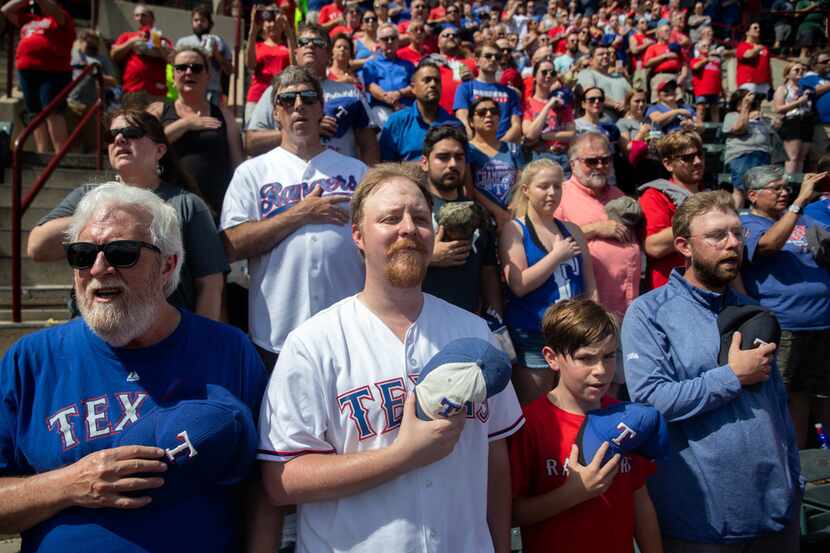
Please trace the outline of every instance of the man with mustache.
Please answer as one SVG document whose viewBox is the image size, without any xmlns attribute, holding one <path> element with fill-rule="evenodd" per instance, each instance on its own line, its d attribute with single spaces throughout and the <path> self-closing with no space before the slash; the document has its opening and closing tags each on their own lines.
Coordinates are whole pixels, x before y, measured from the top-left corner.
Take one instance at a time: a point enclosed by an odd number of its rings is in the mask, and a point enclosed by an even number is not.
<svg viewBox="0 0 830 553">
<path fill-rule="evenodd" d="M 184 475 L 181 456 L 199 455 L 198 435 L 208 429 L 192 421 L 178 435 L 184 444 L 120 445 L 121 438 L 160 406 L 188 399 L 211 400 L 221 387 L 241 401 L 252 417 L 257 415 L 266 380 L 262 364 L 246 336 L 230 327 L 168 304 L 166 297 L 177 286 L 184 253 L 176 210 L 149 190 L 110 182 L 87 193 L 77 207 L 67 234 L 66 259 L 74 270 L 74 287 L 82 317 L 24 337 L 9 350 L 0 363 L 0 523 L 4 533 L 22 533 L 24 551 L 76 551 L 91 543 L 100 552 L 191 550 L 220 552 L 242 550 L 241 486 L 223 486 L 214 481 L 201 481 L 195 491 L 178 495 L 168 488 Z M 168 461 L 177 465 L 168 472 Z"/>
<path fill-rule="evenodd" d="M 433 225 L 436 232 L 433 255 L 423 286 L 424 292 L 431 294 L 473 313 L 484 313 L 491 307 L 499 316 L 503 315 L 503 303 L 494 235 L 485 223 L 470 229 L 469 239 L 455 237 L 438 223 L 440 212 L 444 206 L 470 201 L 464 194 L 463 185 L 467 171 L 466 151 L 469 145 L 461 124 L 457 126 L 445 125 L 430 128 L 423 143 L 424 152 L 421 162 L 433 203 L 432 209 Z"/>
<path fill-rule="evenodd" d="M 384 163 L 368 171 L 352 198 L 352 238 L 364 257 L 366 277 L 363 289 L 300 325 L 288 336 L 264 398 L 259 457 L 266 491 L 274 504 L 299 504 L 299 550 L 320 552 L 437 551 L 510 552 L 510 493 L 505 438 L 521 426 L 523 419 L 512 385 L 488 400 L 449 417 L 426 421 L 416 418 L 413 387 L 423 366 L 446 344 L 459 337 L 491 338 L 484 320 L 421 291 L 421 286 L 433 253 L 432 196 L 410 167 Z"/>
<path fill-rule="evenodd" d="M 688 261 L 688 269 L 673 269 L 667 284 L 636 299 L 628 309 L 621 329 L 626 379 L 632 400 L 652 404 L 663 414 L 669 424 L 672 455 L 659 463 L 647 486 L 657 511 L 665 552 L 709 551 L 714 552 L 762 551 L 792 553 L 799 551 L 799 458 L 788 413 L 786 391 L 774 357 L 778 344 L 762 342 L 752 349 L 742 349 L 741 332 L 736 332 L 723 344 L 718 317 L 724 309 L 755 304 L 752 300 L 736 293 L 730 285 L 738 275 L 744 249 L 745 232 L 728 192 L 699 192 L 684 201 L 673 217 L 674 248 Z"/>
</svg>

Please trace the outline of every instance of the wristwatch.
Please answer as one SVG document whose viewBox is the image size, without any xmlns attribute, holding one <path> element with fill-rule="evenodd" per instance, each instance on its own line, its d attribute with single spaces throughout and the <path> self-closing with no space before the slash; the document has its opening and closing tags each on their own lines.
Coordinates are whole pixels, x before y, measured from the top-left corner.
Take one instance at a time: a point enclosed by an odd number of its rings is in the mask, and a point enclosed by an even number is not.
<svg viewBox="0 0 830 553">
<path fill-rule="evenodd" d="M 793 203 L 788 207 L 788 211 L 798 215 L 802 212 L 802 207 L 795 203 Z"/>
</svg>

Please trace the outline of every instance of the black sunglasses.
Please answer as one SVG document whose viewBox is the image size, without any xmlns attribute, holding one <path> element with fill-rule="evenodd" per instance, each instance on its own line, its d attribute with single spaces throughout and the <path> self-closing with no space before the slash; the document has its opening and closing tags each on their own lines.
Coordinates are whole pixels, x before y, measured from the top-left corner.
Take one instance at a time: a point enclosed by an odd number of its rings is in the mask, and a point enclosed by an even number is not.
<svg viewBox="0 0 830 553">
<path fill-rule="evenodd" d="M 277 103 L 284 108 L 291 108 L 295 106 L 297 97 L 299 97 L 303 105 L 310 105 L 319 102 L 319 96 L 317 92 L 313 90 L 303 90 L 305 91 L 284 92 L 277 94 Z"/>
<path fill-rule="evenodd" d="M 140 127 L 129 126 L 127 127 L 113 128 L 108 130 L 108 139 L 109 143 L 114 143 L 118 136 L 118 135 L 122 135 L 124 139 L 129 140 L 144 138 L 143 137 L 147 135 L 146 130 Z"/>
<path fill-rule="evenodd" d="M 543 69 L 538 71 L 538 74 L 542 76 L 547 76 L 554 75 L 555 71 L 551 69 Z"/>
<path fill-rule="evenodd" d="M 363 21 L 367 23 L 377 22 L 377 18 L 375 17 L 370 17 L 372 16 L 363 18 Z"/>
<path fill-rule="evenodd" d="M 690 164 L 694 162 L 697 157 L 703 160 L 703 152 L 699 150 L 691 153 L 685 154 L 680 154 L 673 157 L 682 161 L 687 164 Z"/>
<path fill-rule="evenodd" d="M 485 53 L 480 57 L 482 57 L 489 60 L 495 60 L 502 56 L 501 55 L 500 53 L 495 53 L 489 52 L 491 53 Z"/>
<path fill-rule="evenodd" d="M 490 108 L 477 108 L 474 113 L 479 117 L 483 117 L 488 114 L 496 116 L 499 115 L 499 108 L 495 107 Z"/>
<path fill-rule="evenodd" d="M 607 166 L 611 163 L 612 157 L 609 155 L 603 156 L 583 158 L 579 158 L 589 167 L 594 168 L 602 164 Z"/>
<path fill-rule="evenodd" d="M 205 70 L 205 65 L 200 63 L 191 63 L 187 64 L 175 64 L 174 67 L 175 71 L 182 73 L 186 72 L 188 69 L 194 74 L 200 74 Z"/>
<path fill-rule="evenodd" d="M 398 40 L 398 36 L 396 35 L 389 35 L 391 36 L 378 37 L 378 41 L 379 40 L 383 42 L 394 42 Z"/>
<path fill-rule="evenodd" d="M 456 33 L 447 33 L 440 36 L 443 37 L 441 38 L 447 39 L 454 38 L 452 39 L 456 39 L 460 36 Z"/>
<path fill-rule="evenodd" d="M 141 248 L 146 248 L 161 254 L 161 250 L 155 245 L 146 242 L 135 240 L 115 240 L 102 245 L 88 242 L 76 242 L 63 244 L 69 265 L 76 269 L 87 269 L 93 267 L 99 252 L 103 252 L 108 264 L 117 268 L 130 268 L 137 264 L 140 257 Z"/>
<path fill-rule="evenodd" d="M 319 38 L 304 37 L 298 39 L 297 42 L 298 47 L 305 47 L 314 46 L 321 49 L 326 47 L 325 41 Z"/>
<path fill-rule="evenodd" d="M 605 100 L 604 96 L 596 96 L 594 97 L 587 97 L 585 98 L 585 102 L 592 103 L 597 102 L 601 103 Z"/>
</svg>

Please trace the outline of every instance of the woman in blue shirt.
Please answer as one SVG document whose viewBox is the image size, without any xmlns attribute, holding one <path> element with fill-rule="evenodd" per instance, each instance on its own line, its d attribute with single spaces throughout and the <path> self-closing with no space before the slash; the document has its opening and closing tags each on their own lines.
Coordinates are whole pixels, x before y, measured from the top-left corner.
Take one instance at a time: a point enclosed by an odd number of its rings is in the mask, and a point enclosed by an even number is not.
<svg viewBox="0 0 830 553">
<path fill-rule="evenodd" d="M 473 101 L 468 112 L 468 122 L 473 135 L 469 143 L 469 159 L 473 187 L 472 194 L 476 201 L 485 207 L 494 219 L 499 229 L 513 218 L 507 209 L 516 175 L 525 165 L 525 160 L 520 146 L 513 143 L 500 141 L 497 136 L 500 114 L 499 107 L 494 99 L 487 97 L 480 97 Z"/>
<path fill-rule="evenodd" d="M 505 322 L 510 332 L 518 358 L 518 363 L 513 372 L 513 381 L 520 403 L 527 404 L 554 387 L 554 375 L 541 353 L 544 343 L 541 326 L 543 315 L 549 306 L 562 300 L 583 297 L 598 301 L 591 260 L 584 237 L 578 226 L 555 219 L 554 215 L 562 196 L 563 171 L 558 164 L 545 158 L 529 163 L 515 184 L 510 206 L 514 219 L 501 229 L 499 249 L 509 293 L 509 300 L 505 312 Z"/>
</svg>

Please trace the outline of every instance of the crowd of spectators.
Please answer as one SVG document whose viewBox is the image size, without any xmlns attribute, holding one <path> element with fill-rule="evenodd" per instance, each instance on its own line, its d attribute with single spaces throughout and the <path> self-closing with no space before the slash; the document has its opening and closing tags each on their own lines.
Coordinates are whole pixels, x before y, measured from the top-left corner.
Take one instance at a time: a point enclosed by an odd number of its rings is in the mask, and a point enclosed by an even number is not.
<svg viewBox="0 0 830 553">
<path fill-rule="evenodd" d="M 423 291 L 486 320 L 513 358 L 512 384 L 529 425 L 552 403 L 557 425 L 573 424 L 572 364 L 604 366 L 584 388 L 653 405 L 666 417 L 675 453 L 657 469 L 615 460 L 612 470 L 572 455 L 573 434 L 547 451 L 527 427 L 490 450 L 512 473 L 514 518 L 532 537 L 526 552 L 544 551 L 544 540 L 588 517 L 628 516 L 615 533 L 561 549 L 626 551 L 635 538 L 643 553 L 696 550 L 694 544 L 718 545 L 710 551 L 796 551 L 798 470 L 792 455 L 808 444 L 810 422 L 830 423 L 830 255 L 830 152 L 830 59 L 823 2 L 639 0 L 507 0 L 272 1 L 242 4 L 249 34 L 240 58 L 247 85 L 242 106 L 228 106 L 227 79 L 234 69 L 228 38 L 212 34 L 213 10 L 202 6 L 191 10 L 193 34 L 173 40 L 158 29 L 151 6 L 135 4 L 135 29 L 106 42 L 91 30 L 75 36 L 74 22 L 58 0 L 10 0 L 1 13 L 22 30 L 16 63 L 27 112 L 37 114 L 84 66 L 99 65 L 108 91 L 107 145 L 110 162 L 122 185 L 150 191 L 175 210 L 181 226 L 181 278 L 166 295 L 174 307 L 243 328 L 272 379 L 262 408 L 260 453 L 267 496 L 252 520 L 282 520 L 282 504 L 323 502 L 299 514 L 300 541 L 314 539 L 334 550 L 368 550 L 334 545 L 320 517 L 330 503 L 385 484 L 380 476 L 350 488 L 341 478 L 332 489 L 305 493 L 308 475 L 272 467 L 313 466 L 315 455 L 334 451 L 321 420 L 286 414 L 274 386 L 309 385 L 287 359 L 311 363 L 295 330 L 323 311 L 328 321 L 353 297 L 386 286 Z M 86 200 L 97 187 L 91 183 L 72 192 L 30 232 L 27 252 L 38 262 L 63 257 L 63 240 L 92 214 Z M 741 350 L 734 342 L 719 362 L 717 318 L 725 308 L 758 304 L 777 318 L 782 332 L 778 346 Z M 398 251 L 377 256 L 364 222 L 411 237 L 407 249 L 432 255 L 417 279 L 381 269 Z M 556 317 L 567 317 L 574 300 L 588 300 L 608 316 L 591 315 L 605 330 L 570 350 L 556 343 Z M 58 109 L 35 134 L 38 152 L 58 151 L 67 139 L 66 118 Z M 358 425 L 359 443 L 375 436 L 360 397 L 350 404 L 338 396 L 340 415 Z M 742 475 L 730 464 L 755 455 L 746 434 L 757 431 L 765 456 Z M 80 113 L 95 100 L 92 79 L 71 94 L 68 109 Z M 14 444 L 0 416 L 0 491 Z M 400 324 L 410 296 L 373 306 Z M 410 407 L 383 395 L 387 428 Z M 790 24 L 762 25 L 757 11 L 790 13 Z M 402 551 L 406 542 L 369 533 L 366 543 Z M 286 516 L 282 543 L 288 552 L 296 539 L 292 516 Z M 442 222 L 450 211 L 464 217 L 465 232 Z M 694 491 L 678 499 L 669 485 L 674 478 Z M 494 547 L 475 550 L 505 550 L 488 512 Z M 343 524 L 344 512 L 332 507 L 331 525 Z M 613 488 L 615 499 L 603 507 L 598 496 Z M 399 357 L 408 364 L 423 353 L 408 350 Z M 781 79 L 773 79 L 773 58 L 782 61 Z M 384 182 L 398 182 L 400 191 L 382 193 Z M 246 284 L 228 283 L 231 266 Z M 778 487 L 769 493 L 746 475 Z M 568 480 L 569 499 L 553 492 Z M 599 396 L 576 409 L 601 407 Z M 386 204 L 371 203 L 373 185 Z M 546 463 L 549 483 L 533 463 Z M 527 459 L 546 450 L 554 459 Z M 714 489 L 694 483 L 712 478 Z"/>
</svg>

